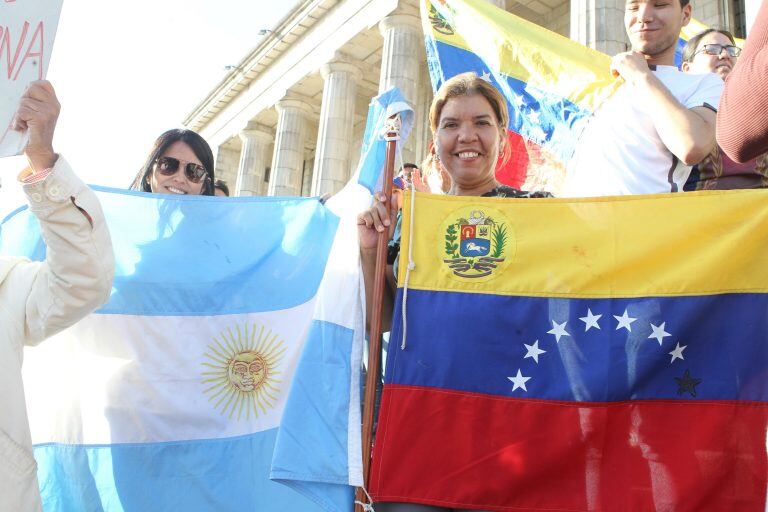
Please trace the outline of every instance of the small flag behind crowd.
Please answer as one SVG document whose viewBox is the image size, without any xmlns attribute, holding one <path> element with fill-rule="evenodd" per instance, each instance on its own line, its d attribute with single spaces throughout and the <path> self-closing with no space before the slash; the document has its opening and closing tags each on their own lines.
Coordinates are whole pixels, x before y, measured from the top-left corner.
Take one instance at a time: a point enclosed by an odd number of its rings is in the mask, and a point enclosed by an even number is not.
<svg viewBox="0 0 768 512">
<path fill-rule="evenodd" d="M 460 509 L 503 510 L 629 510 L 764 511 L 768 487 L 768 256 L 768 208 L 763 191 L 732 191 L 721 193 L 576 200 L 543 199 L 505 200 L 416 194 L 413 233 L 408 219 L 413 209 L 408 197 L 404 209 L 401 258 L 413 251 L 413 266 L 401 262 L 390 352 L 388 356 L 369 490 L 376 501 L 414 502 Z M 680 237 L 696 225 L 696 235 Z M 409 266 L 408 292 L 403 292 Z"/>
<path fill-rule="evenodd" d="M 530 190 L 557 191 L 564 174 L 564 166 L 572 154 L 579 136 L 590 116 L 620 85 L 610 74 L 610 57 L 498 8 L 485 0 L 422 0 L 421 17 L 425 34 L 427 57 L 433 87 L 436 91 L 445 80 L 460 73 L 472 71 L 497 87 L 506 97 L 510 113 L 508 132 L 514 158 L 497 171 L 499 180 L 509 185 Z"/>
<path fill-rule="evenodd" d="M 356 174 L 358 182 L 372 192 L 381 188 L 380 178 L 383 174 L 386 151 L 386 142 L 387 120 L 393 116 L 398 114 L 398 119 L 393 126 L 397 128 L 399 132 L 400 145 L 406 140 L 412 129 L 414 121 L 414 115 L 413 108 L 406 102 L 398 88 L 393 87 L 373 98 L 370 102 L 360 160 Z"/>
</svg>

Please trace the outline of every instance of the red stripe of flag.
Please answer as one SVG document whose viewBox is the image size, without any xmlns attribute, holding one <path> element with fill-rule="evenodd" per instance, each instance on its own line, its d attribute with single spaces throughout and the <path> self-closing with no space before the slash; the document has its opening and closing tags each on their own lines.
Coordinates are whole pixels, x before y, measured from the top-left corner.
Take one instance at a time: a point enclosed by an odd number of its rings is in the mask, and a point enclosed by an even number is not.
<svg viewBox="0 0 768 512">
<path fill-rule="evenodd" d="M 507 511 L 641 511 L 664 510 L 708 512 L 743 511 L 765 512 L 766 502 L 766 424 L 768 420 L 768 406 L 753 402 L 721 401 L 698 402 L 666 400 L 611 403 L 564 402 L 516 399 L 438 389 L 386 384 L 383 395 L 369 491 L 376 501 L 414 502 L 449 507 Z"/>
</svg>

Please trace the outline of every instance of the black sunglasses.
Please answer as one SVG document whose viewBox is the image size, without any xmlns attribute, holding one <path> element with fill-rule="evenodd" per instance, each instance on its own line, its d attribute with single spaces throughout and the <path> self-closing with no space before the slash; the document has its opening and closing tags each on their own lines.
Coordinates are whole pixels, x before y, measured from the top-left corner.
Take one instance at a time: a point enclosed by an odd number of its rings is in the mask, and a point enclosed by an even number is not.
<svg viewBox="0 0 768 512">
<path fill-rule="evenodd" d="M 709 55 L 715 56 L 719 56 L 724 48 L 728 56 L 733 57 L 738 57 L 741 53 L 741 48 L 731 45 L 710 44 L 706 44 L 693 55 L 703 52 Z"/>
<path fill-rule="evenodd" d="M 175 158 L 167 156 L 163 156 L 158 158 L 155 162 L 155 170 L 159 171 L 161 175 L 170 176 L 176 173 L 180 167 L 181 161 Z M 199 183 L 207 174 L 207 170 L 202 165 L 189 162 L 184 164 L 184 173 L 187 179 L 193 183 Z"/>
</svg>

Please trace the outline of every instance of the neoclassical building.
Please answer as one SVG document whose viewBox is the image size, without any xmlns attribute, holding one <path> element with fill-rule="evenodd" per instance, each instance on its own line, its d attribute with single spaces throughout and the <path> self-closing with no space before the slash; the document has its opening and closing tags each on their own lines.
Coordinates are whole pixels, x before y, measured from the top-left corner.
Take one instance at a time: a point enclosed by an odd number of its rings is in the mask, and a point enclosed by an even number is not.
<svg viewBox="0 0 768 512">
<path fill-rule="evenodd" d="M 216 176 L 228 182 L 234 195 L 318 195 L 339 190 L 357 166 L 370 98 L 396 84 L 416 110 L 416 124 L 403 154 L 406 161 L 418 161 L 425 155 L 429 137 L 427 110 L 432 97 L 417 0 L 303 0 L 274 27 L 264 27 L 266 35 L 185 118 L 184 125 L 207 138 L 216 156 Z M 623 20 L 625 0 L 487 0 L 504 9 L 607 54 L 614 54 L 628 49 Z M 730 27 L 739 37 L 744 35 L 744 0 L 692 0 L 695 18 L 711 26 Z"/>
</svg>

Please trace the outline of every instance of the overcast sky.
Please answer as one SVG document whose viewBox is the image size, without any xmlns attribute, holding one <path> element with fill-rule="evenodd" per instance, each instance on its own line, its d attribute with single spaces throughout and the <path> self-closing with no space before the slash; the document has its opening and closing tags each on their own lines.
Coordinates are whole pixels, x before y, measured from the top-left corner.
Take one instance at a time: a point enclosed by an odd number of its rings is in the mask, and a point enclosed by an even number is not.
<svg viewBox="0 0 768 512">
<path fill-rule="evenodd" d="M 129 2 L 115 2 L 100 0 L 64 0 L 63 8 L 48 75 L 56 89 L 62 108 L 54 142 L 55 150 L 65 156 L 79 175 L 89 183 L 126 188 L 148 153 L 154 138 L 167 129 L 181 126 L 182 121 L 225 75 L 224 66 L 237 64 L 260 40 L 259 28 L 272 28 L 298 0 L 133 0 Z M 20 202 L 15 177 L 25 160 L 18 158 L 0 159 L 0 175 L 3 185 L 0 189 L 0 216 Z"/>
</svg>

